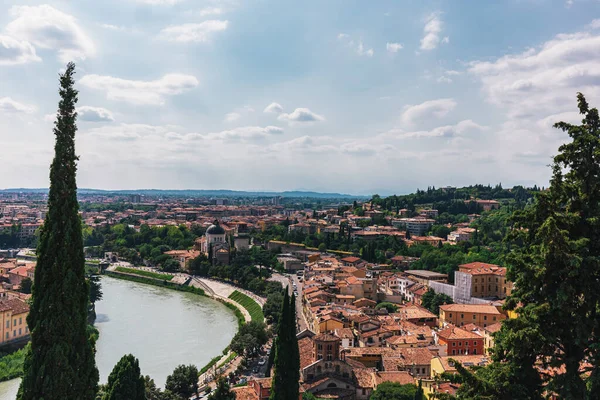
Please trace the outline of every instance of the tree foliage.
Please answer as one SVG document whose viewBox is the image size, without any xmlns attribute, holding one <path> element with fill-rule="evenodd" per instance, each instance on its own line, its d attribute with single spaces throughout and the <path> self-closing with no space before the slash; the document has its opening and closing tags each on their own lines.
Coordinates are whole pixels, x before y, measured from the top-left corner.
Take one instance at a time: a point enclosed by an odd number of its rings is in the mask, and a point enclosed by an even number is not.
<svg viewBox="0 0 600 400">
<path fill-rule="evenodd" d="M 208 399 L 211 400 L 236 400 L 236 394 L 230 390 L 229 384 L 225 378 L 221 376 L 217 381 L 217 386 L 215 390 L 211 394 Z"/>
<path fill-rule="evenodd" d="M 60 100 L 54 131 L 56 137 L 55 156 L 50 169 L 50 188 L 48 196 L 48 213 L 42 229 L 37 254 L 38 258 L 34 280 L 31 309 L 27 319 L 31 335 L 31 351 L 27 354 L 24 367 L 24 375 L 19 395 L 22 400 L 58 399 L 65 400 L 91 400 L 95 397 L 99 377 L 94 358 L 94 350 L 87 333 L 87 319 L 89 291 L 85 276 L 85 264 L 81 223 L 77 198 L 75 145 L 77 92 L 74 88 L 75 64 L 69 63 L 64 73 L 60 75 Z"/>
<path fill-rule="evenodd" d="M 505 309 L 517 311 L 518 318 L 504 321 L 501 331 L 496 336 L 495 361 L 503 365 L 494 364 L 476 376 L 477 380 L 469 381 L 464 390 L 473 392 L 472 388 L 489 381 L 490 399 L 508 398 L 501 389 L 510 383 L 515 392 L 511 393 L 513 399 L 537 399 L 554 392 L 561 399 L 583 400 L 596 398 L 600 390 L 600 292 L 597 287 L 600 280 L 600 121 L 597 109 L 590 108 L 582 94 L 578 94 L 578 109 L 583 118 L 581 126 L 560 122 L 554 126 L 568 133 L 571 140 L 560 147 L 552 165 L 553 176 L 549 190 L 538 194 L 535 205 L 515 213 L 512 229 L 507 240 L 512 247 L 508 260 L 508 278 L 515 282 L 515 288 L 505 305 Z M 479 398 L 467 395 L 466 399 Z"/>
<path fill-rule="evenodd" d="M 193 365 L 184 365 L 182 364 L 175 368 L 172 374 L 167 377 L 165 388 L 170 392 L 178 396 L 182 399 L 187 399 L 198 392 L 198 378 L 199 374 L 197 368 Z"/>
<path fill-rule="evenodd" d="M 144 379 L 141 375 L 139 365 L 139 361 L 133 355 L 129 354 L 122 357 L 113 369 L 108 378 L 108 381 L 103 400 L 146 400 L 145 389 L 145 383 Z"/>
<path fill-rule="evenodd" d="M 371 394 L 370 400 L 415 400 L 415 394 L 417 391 L 417 387 L 413 384 L 408 384 L 402 385 L 398 383 L 387 382 L 383 382 L 377 386 L 376 390 Z"/>
<path fill-rule="evenodd" d="M 299 397 L 300 365 L 300 357 L 296 334 L 295 296 L 290 297 L 286 289 L 283 299 L 281 317 L 277 333 L 277 337 L 275 343 L 274 373 L 270 400 L 279 400 L 296 399 Z"/>
<path fill-rule="evenodd" d="M 437 293 L 431 288 L 421 297 L 421 305 L 433 313 L 437 315 L 439 314 L 439 306 L 446 304 L 453 304 L 452 298 L 445 294 L 441 293 Z"/>
</svg>

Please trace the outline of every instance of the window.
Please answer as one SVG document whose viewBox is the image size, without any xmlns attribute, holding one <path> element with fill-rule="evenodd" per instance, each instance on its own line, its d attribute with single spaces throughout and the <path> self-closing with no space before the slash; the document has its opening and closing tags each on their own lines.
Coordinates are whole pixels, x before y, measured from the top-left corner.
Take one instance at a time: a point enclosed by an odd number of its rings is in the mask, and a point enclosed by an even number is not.
<svg viewBox="0 0 600 400">
<path fill-rule="evenodd" d="M 7 341 L 9 338 L 9 334 L 7 331 L 6 336 Z"/>
<path fill-rule="evenodd" d="M 453 342 L 452 345 L 454 347 L 456 347 L 456 342 Z"/>
<path fill-rule="evenodd" d="M 330 353 L 333 349 L 333 346 L 330 344 L 327 345 L 327 349 Z"/>
<path fill-rule="evenodd" d="M 7 320 L 6 323 L 6 328 L 10 328 L 10 320 Z"/>
<path fill-rule="evenodd" d="M 476 355 L 477 354 L 477 350 L 475 347 L 473 350 L 473 354 Z"/>
<path fill-rule="evenodd" d="M 476 294 L 477 290 L 477 286 L 474 287 L 474 291 Z"/>
<path fill-rule="evenodd" d="M 461 319 L 464 319 L 464 314 L 461 314 Z"/>
<path fill-rule="evenodd" d="M 462 346 L 462 342 L 459 342 L 458 345 L 460 348 Z"/>
<path fill-rule="evenodd" d="M 456 350 L 453 349 L 452 351 L 452 355 L 456 355 Z"/>
<path fill-rule="evenodd" d="M 449 318 L 452 318 L 452 313 L 449 313 Z"/>
<path fill-rule="evenodd" d="M 473 316 L 473 320 L 476 320 L 476 316 L 475 313 Z"/>
<path fill-rule="evenodd" d="M 19 328 L 19 335 L 23 334 L 22 333 L 22 328 Z"/>
<path fill-rule="evenodd" d="M 22 323 L 22 317 L 20 317 L 19 320 L 19 325 L 23 324 Z"/>
<path fill-rule="evenodd" d="M 493 320 L 494 321 L 496 321 L 496 317 L 494 315 Z"/>
<path fill-rule="evenodd" d="M 484 320 L 487 320 L 487 316 L 484 316 Z"/>
<path fill-rule="evenodd" d="M 328 361 L 332 361 L 333 357 L 332 354 L 327 354 L 327 359 Z"/>
<path fill-rule="evenodd" d="M 16 330 L 14 330 L 13 333 L 13 337 L 16 337 Z"/>
<path fill-rule="evenodd" d="M 363 396 L 366 395 L 366 389 L 363 388 L 362 390 L 362 394 Z"/>
<path fill-rule="evenodd" d="M 477 283 L 477 278 L 476 279 L 475 277 L 474 282 Z"/>
<path fill-rule="evenodd" d="M 16 317 L 13 322 L 13 326 L 16 326 L 17 324 L 17 322 Z"/>
<path fill-rule="evenodd" d="M 473 344 L 473 346 L 477 346 L 477 342 L 474 341 Z"/>
<path fill-rule="evenodd" d="M 317 347 L 318 350 L 323 350 L 323 348 L 322 344 L 318 344 Z"/>
</svg>

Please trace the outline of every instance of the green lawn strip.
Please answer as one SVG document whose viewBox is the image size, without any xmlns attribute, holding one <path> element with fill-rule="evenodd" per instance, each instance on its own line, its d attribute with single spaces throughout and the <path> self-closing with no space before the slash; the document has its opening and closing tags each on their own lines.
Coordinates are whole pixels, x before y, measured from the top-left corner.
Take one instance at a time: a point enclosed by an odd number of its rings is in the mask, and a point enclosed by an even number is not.
<svg viewBox="0 0 600 400">
<path fill-rule="evenodd" d="M 17 351 L 7 355 L 2 355 L 0 358 L 0 382 L 10 380 L 22 376 L 23 372 L 23 366 L 25 355 L 26 349 L 24 348 Z"/>
<path fill-rule="evenodd" d="M 250 315 L 251 319 L 254 321 L 264 322 L 264 316 L 261 305 L 254 300 L 248 296 L 236 290 L 228 297 L 235 301 L 246 309 Z"/>
<path fill-rule="evenodd" d="M 237 357 L 237 353 L 233 352 L 223 361 L 223 362 L 217 365 L 217 369 L 218 369 L 225 365 L 231 361 L 236 357 Z"/>
<path fill-rule="evenodd" d="M 149 271 L 142 270 L 124 267 L 119 266 L 116 269 L 117 272 L 127 273 L 157 279 L 168 281 L 172 280 L 174 277 L 174 275 L 166 274 L 162 274 Z"/>
<path fill-rule="evenodd" d="M 175 290 L 192 293 L 205 296 L 205 292 L 200 288 L 189 286 L 185 286 L 164 280 L 159 280 L 152 278 L 142 276 L 126 275 L 125 274 L 111 271 L 104 271 L 103 274 L 111 277 L 135 282 L 140 283 L 148 284 L 160 287 L 164 287 Z"/>
</svg>

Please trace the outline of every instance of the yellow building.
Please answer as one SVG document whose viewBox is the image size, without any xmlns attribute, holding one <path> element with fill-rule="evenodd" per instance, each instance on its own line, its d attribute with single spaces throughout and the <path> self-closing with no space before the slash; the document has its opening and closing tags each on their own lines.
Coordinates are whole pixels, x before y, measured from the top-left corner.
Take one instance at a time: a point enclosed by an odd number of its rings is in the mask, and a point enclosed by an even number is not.
<svg viewBox="0 0 600 400">
<path fill-rule="evenodd" d="M 317 333 L 324 333 L 333 332 L 338 329 L 341 329 L 345 327 L 343 322 L 339 319 L 331 315 L 326 315 L 321 317 L 318 325 L 319 328 Z"/>
<path fill-rule="evenodd" d="M 503 299 L 510 295 L 514 284 L 506 279 L 506 268 L 494 264 L 490 264 L 479 262 L 467 263 L 459 266 L 459 272 L 471 275 L 471 297 L 486 298 L 496 297 L 500 299 Z"/>
<path fill-rule="evenodd" d="M 449 323 L 456 326 L 463 326 L 471 323 L 483 328 L 506 319 L 506 315 L 500 312 L 497 307 L 490 305 L 456 304 L 440 305 L 439 326 L 442 327 Z"/>
<path fill-rule="evenodd" d="M 438 377 L 444 373 L 456 374 L 457 371 L 452 360 L 459 362 L 466 368 L 468 368 L 487 365 L 491 360 L 485 355 L 454 355 L 452 356 L 435 357 L 431 359 L 431 377 L 434 378 Z"/>
<path fill-rule="evenodd" d="M 3 300 L 0 300 L 0 344 L 2 344 L 20 339 L 29 335 L 29 331 L 26 320 L 29 311 L 29 307 L 26 302 L 18 299 L 7 299 Z"/>
</svg>

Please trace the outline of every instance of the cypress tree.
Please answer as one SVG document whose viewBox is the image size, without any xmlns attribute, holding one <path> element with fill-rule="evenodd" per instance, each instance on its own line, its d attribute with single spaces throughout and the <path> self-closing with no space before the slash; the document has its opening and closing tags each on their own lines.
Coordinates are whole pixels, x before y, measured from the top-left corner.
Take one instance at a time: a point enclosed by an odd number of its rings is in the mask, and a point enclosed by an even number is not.
<svg viewBox="0 0 600 400">
<path fill-rule="evenodd" d="M 277 333 L 275 352 L 274 369 L 272 381 L 272 387 L 270 400 L 289 400 L 287 393 L 289 389 L 287 378 L 289 375 L 288 363 L 290 354 L 289 351 L 289 327 L 290 323 L 289 294 L 288 289 L 286 288 L 282 305 L 282 310 Z"/>
<path fill-rule="evenodd" d="M 94 400 L 99 378 L 94 358 L 93 344 L 87 333 L 87 315 L 89 291 L 85 278 L 82 232 L 77 198 L 75 140 L 77 114 L 75 108 L 78 93 L 74 88 L 74 63 L 69 63 L 64 73 L 60 75 L 60 102 L 54 129 L 55 140 L 55 156 L 50 168 L 50 187 L 48 201 L 49 210 L 41 232 L 39 245 L 37 249 L 37 263 L 34 280 L 31 309 L 27 320 L 31 335 L 31 349 L 24 362 L 24 375 L 19 394 L 20 400 Z"/>
<path fill-rule="evenodd" d="M 108 378 L 107 390 L 103 400 L 146 400 L 145 385 L 145 381 L 141 374 L 138 361 L 133 355 L 129 354 L 122 357 L 113 369 Z"/>
<path fill-rule="evenodd" d="M 296 333 L 296 298 L 294 294 L 291 295 L 289 309 L 291 323 L 289 327 L 289 346 L 290 350 L 289 369 L 289 377 L 290 399 L 299 399 L 300 365 L 300 356 Z"/>
</svg>

